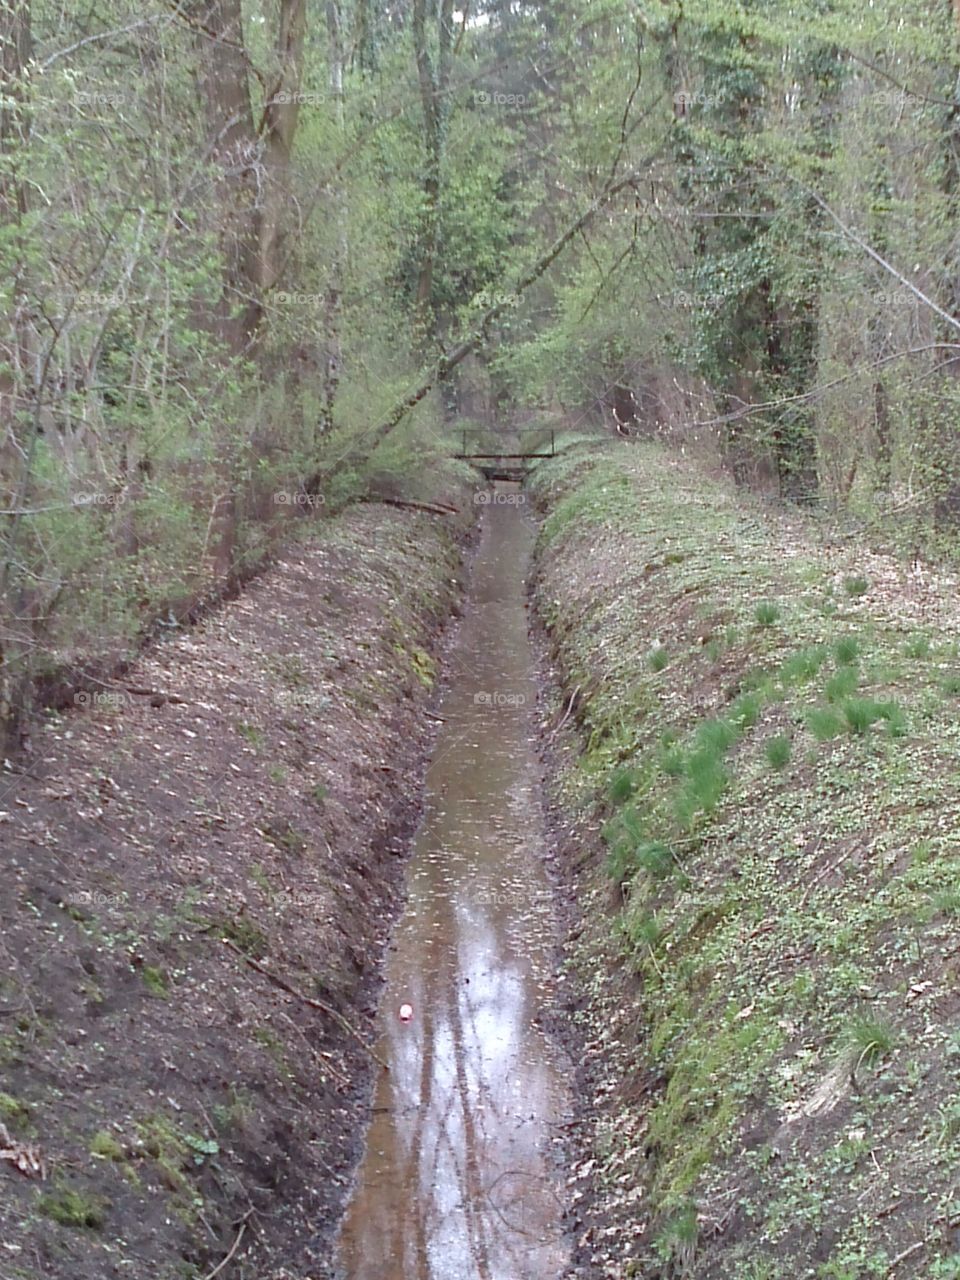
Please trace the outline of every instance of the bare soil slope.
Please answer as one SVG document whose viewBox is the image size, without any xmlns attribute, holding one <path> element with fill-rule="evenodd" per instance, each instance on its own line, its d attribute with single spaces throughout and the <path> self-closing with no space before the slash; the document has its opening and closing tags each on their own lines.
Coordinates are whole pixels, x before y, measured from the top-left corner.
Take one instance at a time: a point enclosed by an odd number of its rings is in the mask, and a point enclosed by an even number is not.
<svg viewBox="0 0 960 1280">
<path fill-rule="evenodd" d="M 363 1130 L 364 1087 L 372 1064 L 365 1050 L 377 963 L 397 902 L 402 852 L 416 816 L 420 772 L 430 740 L 428 706 L 440 630 L 457 600 L 460 526 L 447 519 L 372 505 L 350 509 L 322 526 L 315 540 L 288 555 L 221 612 L 153 647 L 118 687 L 85 690 L 86 708 L 47 719 L 25 773 L 4 772 L 0 805 L 3 889 L 0 952 L 0 1275 L 5 1280 L 204 1276 L 236 1244 L 241 1275 L 314 1276 Z"/>
</svg>

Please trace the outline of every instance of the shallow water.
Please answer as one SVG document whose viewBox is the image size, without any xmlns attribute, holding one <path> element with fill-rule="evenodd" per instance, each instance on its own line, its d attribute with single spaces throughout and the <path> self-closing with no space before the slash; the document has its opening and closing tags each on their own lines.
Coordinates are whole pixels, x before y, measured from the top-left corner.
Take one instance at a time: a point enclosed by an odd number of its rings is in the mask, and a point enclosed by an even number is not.
<svg viewBox="0 0 960 1280">
<path fill-rule="evenodd" d="M 534 666 L 527 631 L 523 589 L 534 535 L 508 489 L 500 489 L 501 502 L 489 505 L 473 569 L 468 605 L 450 660 L 451 679 L 438 713 L 444 718 L 427 778 L 425 810 L 408 873 L 408 901 L 389 955 L 380 1018 L 379 1052 L 390 1064 L 389 1074 L 380 1071 L 366 1151 L 341 1235 L 339 1266 L 349 1280 L 557 1280 L 568 1258 L 554 1185 L 554 1140 L 568 1107 L 563 1058 L 537 1022 L 551 979 L 552 910 L 549 889 L 540 861 L 544 841 L 534 723 Z M 413 1006 L 410 1022 L 398 1017 L 403 1004 Z"/>
</svg>

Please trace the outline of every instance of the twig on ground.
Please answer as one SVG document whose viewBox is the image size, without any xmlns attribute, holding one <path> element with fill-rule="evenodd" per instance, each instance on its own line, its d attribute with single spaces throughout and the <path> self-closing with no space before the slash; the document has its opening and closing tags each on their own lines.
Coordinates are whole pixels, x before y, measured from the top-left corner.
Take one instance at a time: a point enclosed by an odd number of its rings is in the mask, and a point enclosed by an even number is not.
<svg viewBox="0 0 960 1280">
<path fill-rule="evenodd" d="M 241 1222 L 237 1236 L 231 1248 L 227 1254 L 217 1266 L 204 1277 L 204 1280 L 213 1280 L 230 1262 L 235 1255 L 246 1231 L 248 1221 L 251 1211 L 246 1214 Z"/>
<path fill-rule="evenodd" d="M 322 1012 L 333 1019 L 359 1043 L 364 1049 L 385 1071 L 389 1071 L 389 1065 L 364 1038 L 358 1030 L 342 1015 L 328 1004 L 307 995 L 293 986 L 282 977 L 260 963 L 227 938 L 221 938 L 223 944 L 242 958 L 246 964 L 267 978 L 280 988 L 309 1006 Z"/>
</svg>

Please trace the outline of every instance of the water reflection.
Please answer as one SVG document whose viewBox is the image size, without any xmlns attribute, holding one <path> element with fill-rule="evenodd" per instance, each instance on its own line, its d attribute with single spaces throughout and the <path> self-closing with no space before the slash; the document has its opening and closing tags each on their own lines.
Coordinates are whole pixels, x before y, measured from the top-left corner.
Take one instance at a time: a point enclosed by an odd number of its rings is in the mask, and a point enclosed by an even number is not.
<svg viewBox="0 0 960 1280">
<path fill-rule="evenodd" d="M 534 745 L 532 664 L 523 605 L 523 578 L 533 534 L 515 506 L 490 506 L 474 570 L 471 600 L 452 659 L 453 678 L 441 710 L 444 721 L 428 776 L 426 807 L 409 874 L 409 899 L 388 965 L 380 1048 L 392 1069 L 380 1077 L 365 1157 L 341 1239 L 340 1265 L 347 1280 L 540 1280 L 560 1275 L 567 1258 L 551 1171 L 551 1128 L 564 1110 L 563 1071 L 555 1048 L 538 1027 L 538 1012 L 550 974 L 551 906 L 538 858 L 543 836 Z M 401 1023 L 397 1013 L 404 1002 L 413 1006 L 413 1020 Z"/>
</svg>

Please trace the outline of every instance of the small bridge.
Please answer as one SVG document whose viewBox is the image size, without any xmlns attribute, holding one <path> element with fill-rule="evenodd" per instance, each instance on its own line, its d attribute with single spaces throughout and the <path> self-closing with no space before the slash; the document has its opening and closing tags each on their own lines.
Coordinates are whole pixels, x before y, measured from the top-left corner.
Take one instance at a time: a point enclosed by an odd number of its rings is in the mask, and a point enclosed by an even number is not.
<svg viewBox="0 0 960 1280">
<path fill-rule="evenodd" d="M 469 461 L 479 469 L 488 480 L 501 480 L 523 482 L 534 460 L 555 457 L 554 433 L 551 429 L 549 451 L 544 447 L 525 452 L 468 452 L 466 434 L 463 435 L 462 451 L 453 456 L 459 459 Z"/>
</svg>

